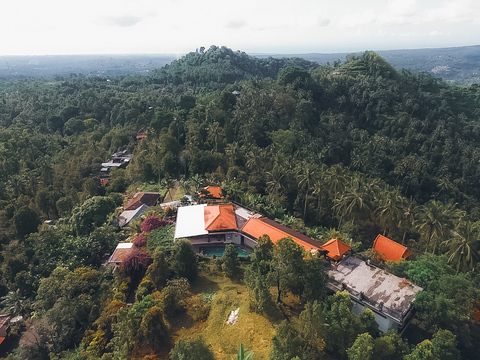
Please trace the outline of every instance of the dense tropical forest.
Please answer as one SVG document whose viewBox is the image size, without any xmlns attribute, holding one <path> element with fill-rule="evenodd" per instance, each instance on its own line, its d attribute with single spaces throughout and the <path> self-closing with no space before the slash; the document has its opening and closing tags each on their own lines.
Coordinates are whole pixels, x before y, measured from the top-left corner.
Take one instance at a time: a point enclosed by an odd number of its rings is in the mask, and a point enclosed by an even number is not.
<svg viewBox="0 0 480 360">
<path fill-rule="evenodd" d="M 255 58 L 224 47 L 201 48 L 147 75 L 108 77 L 73 75 L 46 80 L 41 78 L 0 82 L 0 313 L 23 316 L 23 321 L 13 327 L 12 333 L 20 342 L 3 355 L 7 359 L 230 359 L 234 357 L 260 359 L 475 359 L 480 349 L 478 260 L 480 248 L 480 85 L 451 86 L 427 74 L 398 71 L 373 51 L 350 57 L 345 63 L 323 66 L 298 58 Z M 187 241 L 173 241 L 175 209 L 150 208 L 144 217 L 122 232 L 111 225 L 126 197 L 139 190 L 195 195 L 205 185 L 220 185 L 226 199 L 234 201 L 322 242 L 337 238 L 352 246 L 352 252 L 424 288 L 415 298 L 416 321 L 403 336 L 393 331 L 380 334 L 370 310 L 354 316 L 348 294 L 340 292 L 332 296 L 326 295 L 323 261 L 287 239 L 276 244 L 263 237 L 250 258 L 240 261 L 234 248 L 227 248 L 223 258 L 213 260 L 195 254 Z M 383 263 L 370 248 L 379 233 L 407 246 L 413 254 L 410 260 Z M 99 166 L 114 152 L 125 149 L 134 154 L 128 168 L 115 170 L 105 188 L 98 179 Z M 139 251 L 118 269 L 103 265 L 117 243 L 132 240 Z M 229 311 L 243 305 L 251 324 L 235 331 L 225 325 Z M 148 136 L 137 140 L 138 132 Z"/>
</svg>

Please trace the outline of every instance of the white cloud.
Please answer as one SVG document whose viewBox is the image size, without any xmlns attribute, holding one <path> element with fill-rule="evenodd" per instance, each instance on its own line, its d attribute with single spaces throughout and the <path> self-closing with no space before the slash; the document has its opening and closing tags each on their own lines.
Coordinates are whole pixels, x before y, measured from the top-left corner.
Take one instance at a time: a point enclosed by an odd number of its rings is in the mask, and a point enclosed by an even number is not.
<svg viewBox="0 0 480 360">
<path fill-rule="evenodd" d="M 415 0 L 390 0 L 388 6 L 388 13 L 392 16 L 398 16 L 407 17 L 415 15 L 417 11 L 417 1 Z"/>
<path fill-rule="evenodd" d="M 318 20 L 318 25 L 322 27 L 328 26 L 331 22 L 331 19 L 327 17 L 320 17 Z"/>
<path fill-rule="evenodd" d="M 372 10 L 367 10 L 360 13 L 354 13 L 345 15 L 340 19 L 339 24 L 341 28 L 351 29 L 373 24 L 378 21 L 376 13 Z"/>
<path fill-rule="evenodd" d="M 133 26 L 139 23 L 143 19 L 140 17 L 130 16 L 126 15 L 128 16 L 122 16 L 114 18 L 109 18 L 108 21 L 109 23 L 122 27 L 128 27 Z"/>
<path fill-rule="evenodd" d="M 471 45 L 480 43 L 480 0 L 345 0 L 334 2 L 330 0 L 296 0 L 295 4 L 270 0 L 243 0 L 240 4 L 221 0 L 61 0 L 0 0 L 0 31 L 2 38 L 0 54 L 69 53 L 128 53 L 132 52 L 155 53 L 178 53 L 191 51 L 201 46 L 224 45 L 239 50 L 261 52 L 343 52 L 369 49 L 408 48 L 446 44 Z"/>
<path fill-rule="evenodd" d="M 476 0 L 452 0 L 448 1 L 438 8 L 429 10 L 426 17 L 429 21 L 437 21 L 450 23 L 451 22 L 478 22 L 480 19 L 480 3 Z"/>
<path fill-rule="evenodd" d="M 233 21 L 229 21 L 225 26 L 225 27 L 235 29 L 241 28 L 246 26 L 246 22 L 242 20 L 231 20 Z"/>
</svg>

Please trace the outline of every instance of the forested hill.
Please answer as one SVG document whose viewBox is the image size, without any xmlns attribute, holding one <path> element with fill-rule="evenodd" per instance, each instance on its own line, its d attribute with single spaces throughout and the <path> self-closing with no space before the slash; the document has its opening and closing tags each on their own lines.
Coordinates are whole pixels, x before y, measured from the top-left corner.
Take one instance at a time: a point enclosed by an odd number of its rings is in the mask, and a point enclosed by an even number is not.
<svg viewBox="0 0 480 360">
<path fill-rule="evenodd" d="M 318 64 L 303 59 L 299 57 L 289 58 L 268 58 L 262 59 L 250 56 L 244 52 L 238 51 L 234 51 L 228 48 L 224 47 L 211 46 L 208 50 L 201 48 L 195 52 L 191 52 L 181 58 L 164 67 L 153 72 L 153 77 L 156 82 L 178 85 L 180 84 L 213 87 L 219 88 L 237 81 L 254 77 L 258 77 L 262 78 L 267 77 L 276 78 L 280 69 L 286 66 L 299 66 L 305 69 L 311 69 L 318 66 Z"/>
<path fill-rule="evenodd" d="M 183 193 L 194 194 L 206 185 L 220 185 L 226 200 L 232 200 L 321 241 L 337 238 L 350 244 L 353 254 L 379 260 L 369 249 L 379 233 L 408 246 L 414 261 L 391 265 L 395 273 L 425 288 L 416 305 L 423 329 L 431 332 L 416 342 L 432 337 L 434 332 L 446 329 L 453 334 L 452 347 L 459 346 L 465 358 L 477 358 L 480 341 L 473 341 L 470 327 L 480 281 L 478 274 L 480 223 L 480 85 L 452 86 L 427 74 L 399 71 L 373 51 L 350 57 L 346 63 L 320 66 L 297 59 L 258 59 L 223 47 L 193 52 L 152 74 L 110 77 L 74 75 L 47 80 L 39 78 L 0 83 L 0 310 L 22 315 L 33 321 L 41 339 L 30 347 L 31 356 L 19 355 L 10 359 L 48 359 L 79 346 L 83 359 L 140 358 L 131 355 L 137 352 L 169 351 L 171 343 L 155 336 L 169 337 L 159 304 L 178 304 L 176 285 L 185 291 L 189 284 L 173 278 L 183 276 L 174 259 L 167 260 L 173 235 L 171 224 L 167 233 L 148 235 L 146 266 L 155 258 L 148 274 L 153 279 L 143 282 L 131 312 L 125 304 L 130 280 L 124 272 L 113 273 L 101 266 L 120 240 L 134 239 L 141 229 L 138 224 L 121 233 L 110 225 L 125 196 L 140 190 L 168 192 L 178 178 Z M 325 350 L 332 359 L 343 359 L 363 327 L 338 329 L 330 322 Z M 102 187 L 98 175 L 102 162 L 109 160 L 114 152 L 124 149 L 134 154 L 127 168 L 112 171 L 110 183 Z M 154 214 L 171 218 L 175 213 L 154 208 Z M 319 316 L 318 324 L 345 316 Z M 41 223 L 48 219 L 58 220 L 56 229 Z M 397 359 L 411 359 L 408 346 Z M 168 321 L 175 324 L 177 310 L 173 307 Z M 337 349 L 337 337 L 346 337 L 341 349 Z M 314 354 L 323 357 L 323 345 Z M 334 306 L 316 304 L 317 310 Z M 349 305 L 341 306 L 351 316 Z M 136 139 L 139 131 L 147 138 Z M 304 354 L 301 359 L 315 359 Z"/>
<path fill-rule="evenodd" d="M 430 74 L 435 77 L 441 78 L 446 81 L 463 84 L 476 83 L 480 83 L 480 71 L 479 67 L 480 55 L 480 45 L 471 46 L 444 48 L 410 49 L 375 51 L 398 70 L 406 69 L 416 73 L 423 72 Z M 256 54 L 257 57 L 299 57 L 323 65 L 328 63 L 333 64 L 337 62 L 342 63 L 350 56 L 355 55 L 361 55 L 361 53 L 311 53 L 309 54 L 270 54 L 266 55 Z"/>
</svg>

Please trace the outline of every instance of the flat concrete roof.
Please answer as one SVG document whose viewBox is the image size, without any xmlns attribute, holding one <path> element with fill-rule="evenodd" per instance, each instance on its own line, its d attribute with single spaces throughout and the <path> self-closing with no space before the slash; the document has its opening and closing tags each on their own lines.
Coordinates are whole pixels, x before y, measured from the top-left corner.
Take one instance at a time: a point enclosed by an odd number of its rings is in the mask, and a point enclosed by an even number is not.
<svg viewBox="0 0 480 360">
<path fill-rule="evenodd" d="M 330 270 L 328 272 L 330 282 L 334 285 L 336 283 L 342 287 L 355 297 L 359 298 L 372 307 L 383 313 L 401 321 L 408 312 L 415 298 L 416 293 L 423 289 L 411 283 L 407 280 L 398 277 L 389 273 L 384 270 L 368 264 L 357 258 L 350 256 L 341 261 Z"/>
<path fill-rule="evenodd" d="M 181 238 L 186 238 L 196 236 L 205 235 L 209 232 L 205 230 L 204 213 L 204 209 L 207 204 L 199 204 L 201 205 L 196 205 L 180 207 L 178 208 L 175 231 L 174 239 Z"/>
</svg>

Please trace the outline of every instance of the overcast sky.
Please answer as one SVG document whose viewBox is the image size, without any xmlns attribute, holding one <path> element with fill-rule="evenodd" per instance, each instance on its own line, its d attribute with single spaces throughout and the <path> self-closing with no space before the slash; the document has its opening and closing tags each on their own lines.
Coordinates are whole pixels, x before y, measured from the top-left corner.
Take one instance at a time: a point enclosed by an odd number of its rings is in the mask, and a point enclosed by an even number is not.
<svg viewBox="0 0 480 360">
<path fill-rule="evenodd" d="M 324 53 L 415 48 L 424 48 L 480 45 L 480 0 L 250 0 L 22 0 L 0 0 L 0 55 L 73 54 L 121 54 L 136 53 L 157 54 L 161 53 L 184 54 L 202 46 L 207 48 L 211 45 L 224 46 L 249 53 Z"/>
</svg>

